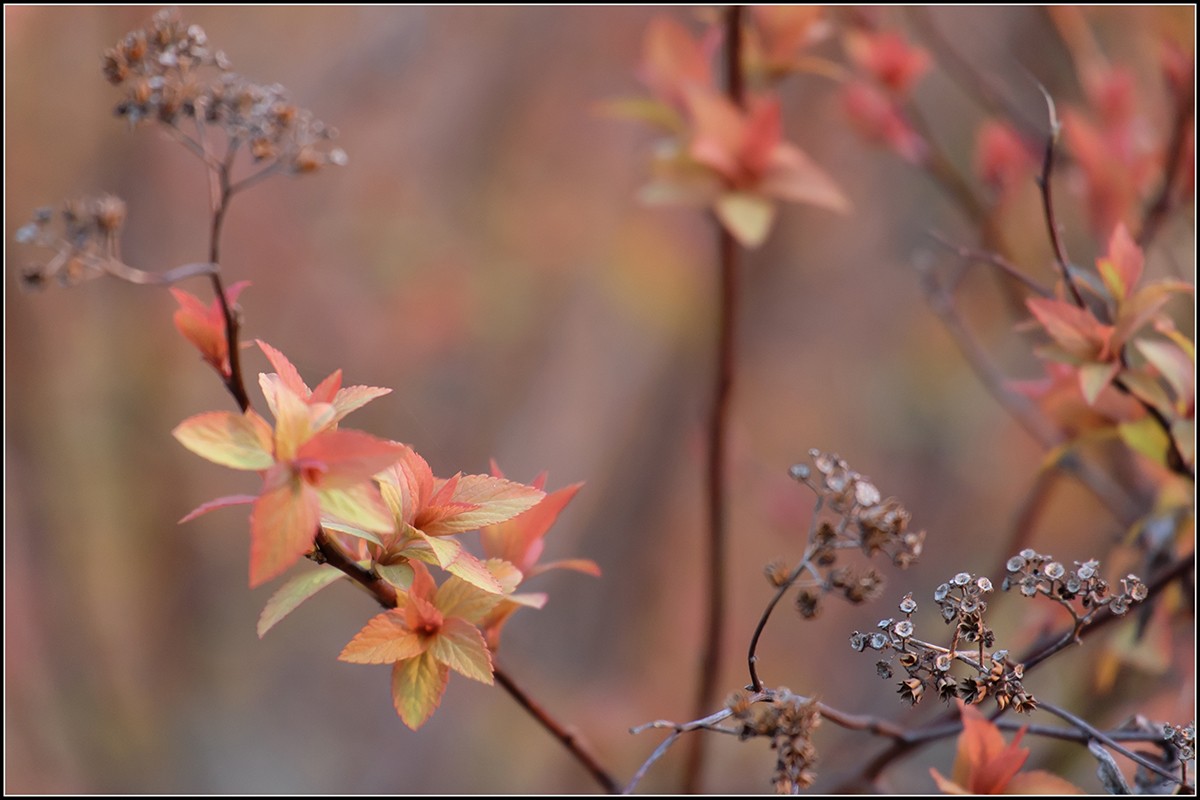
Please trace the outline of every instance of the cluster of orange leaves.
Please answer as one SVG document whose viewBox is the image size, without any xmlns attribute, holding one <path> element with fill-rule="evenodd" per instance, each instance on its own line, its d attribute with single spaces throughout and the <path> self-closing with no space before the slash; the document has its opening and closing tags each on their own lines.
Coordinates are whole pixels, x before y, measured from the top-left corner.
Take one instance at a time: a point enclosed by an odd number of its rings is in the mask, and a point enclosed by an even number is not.
<svg viewBox="0 0 1200 800">
<path fill-rule="evenodd" d="M 738 103 L 717 86 L 712 60 L 720 48 L 722 32 L 714 20 L 698 38 L 679 22 L 664 16 L 655 18 L 647 28 L 639 76 L 653 96 L 610 102 L 606 108 L 616 114 L 649 122 L 668 134 L 658 145 L 653 164 L 654 179 L 641 193 L 646 202 L 679 204 L 710 208 L 728 231 L 745 247 L 763 243 L 776 217 L 775 200 L 797 201 L 844 213 L 850 206 L 839 187 L 802 149 L 784 139 L 780 99 L 769 83 L 795 69 L 799 52 L 824 34 L 819 9 L 812 7 L 754 7 L 750 9 L 745 51 L 747 63 L 756 79 Z"/>
<path fill-rule="evenodd" d="M 243 413 L 219 411 L 194 415 L 175 428 L 174 435 L 189 450 L 219 465 L 259 473 L 263 480 L 259 494 L 222 497 L 200 506 L 182 521 L 218 508 L 250 503 L 250 586 L 257 586 L 282 574 L 315 550 L 319 531 L 396 589 L 398 606 L 375 617 L 346 645 L 339 658 L 352 663 L 393 664 L 392 697 L 401 719 L 414 730 L 425 722 L 438 707 L 451 671 L 491 685 L 493 678 L 492 653 L 498 646 L 502 626 L 518 608 L 544 606 L 545 594 L 516 591 L 530 576 L 562 566 L 598 576 L 596 564 L 580 559 L 539 564 L 546 533 L 581 485 L 546 494 L 542 474 L 530 486 L 505 479 L 493 463 L 492 475 L 458 475 L 438 480 L 425 460 L 409 446 L 338 426 L 345 416 L 391 390 L 366 386 L 343 387 L 340 369 L 310 389 L 291 362 L 278 350 L 259 340 L 258 345 L 275 371 L 259 374 L 259 383 L 274 425 L 250 408 Z M 229 362 L 222 311 L 217 301 L 208 305 L 177 288 L 176 326 L 223 378 L 229 378 Z M 258 624 L 260 636 L 316 592 L 345 576 L 332 566 L 324 565 L 291 579 L 270 598 Z M 471 531 L 481 532 L 482 559 L 468 551 L 456 537 Z M 231 305 L 244 286 L 238 284 L 225 293 Z M 429 567 L 448 575 L 439 587 Z"/>
<path fill-rule="evenodd" d="M 1054 417 L 1076 425 L 1075 435 L 1116 432 L 1131 448 L 1164 465 L 1170 438 L 1188 466 L 1194 464 L 1195 350 L 1193 343 L 1177 329 L 1163 309 L 1173 295 L 1192 292 L 1190 285 L 1179 281 L 1143 282 L 1144 255 L 1123 225 L 1118 225 L 1110 238 L 1106 254 L 1097 260 L 1098 282 L 1077 282 L 1091 300 L 1081 305 L 1065 297 L 1027 299 L 1027 306 L 1049 342 L 1036 350 L 1048 363 L 1046 380 L 1022 384 L 1017 387 L 1054 411 Z M 1146 411 L 1154 408 L 1169 427 L 1169 433 Z M 1126 391 L 1116 391 L 1116 382 Z"/>
</svg>

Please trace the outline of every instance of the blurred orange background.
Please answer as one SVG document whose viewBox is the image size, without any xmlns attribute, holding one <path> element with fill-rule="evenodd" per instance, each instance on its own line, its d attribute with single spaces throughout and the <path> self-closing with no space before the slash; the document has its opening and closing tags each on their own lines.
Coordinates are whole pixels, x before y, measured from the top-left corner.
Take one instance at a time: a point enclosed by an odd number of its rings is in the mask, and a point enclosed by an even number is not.
<svg viewBox="0 0 1200 800">
<path fill-rule="evenodd" d="M 234 200 L 223 244 L 225 276 L 254 284 L 242 295 L 246 335 L 280 347 L 311 383 L 340 367 L 349 382 L 396 390 L 353 416 L 351 426 L 413 444 L 439 475 L 486 471 L 491 456 L 516 480 L 549 470 L 549 488 L 587 482 L 547 540 L 547 556 L 595 558 L 603 579 L 556 571 L 537 580 L 551 600 L 543 611 L 522 611 L 507 628 L 499 662 L 555 714 L 576 728 L 623 783 L 649 754 L 662 734 L 629 735 L 630 725 L 690 715 L 703 617 L 703 454 L 714 336 L 715 234 L 703 213 L 638 205 L 654 134 L 594 112 L 599 100 L 641 93 L 634 74 L 651 8 L 205 8 L 184 11 L 249 79 L 283 83 L 293 101 L 338 128 L 350 164 L 308 177 L 272 179 Z M 239 508 L 176 526 L 186 511 L 217 495 L 256 491 L 255 480 L 193 457 L 169 433 L 187 415 L 234 405 L 170 322 L 175 303 L 166 291 L 105 280 L 33 294 L 17 291 L 16 273 L 34 254 L 10 243 L 35 207 L 108 190 L 129 203 L 123 253 L 133 265 L 158 270 L 205 258 L 208 196 L 202 165 L 151 125 L 132 131 L 110 112 L 118 94 L 100 75 L 100 53 L 153 14 L 152 8 L 5 8 L 6 200 L 6 791 L 21 793 L 545 793 L 593 791 L 589 777 L 503 691 L 453 677 L 440 712 L 416 734 L 391 709 L 388 669 L 338 663 L 339 650 L 377 609 L 348 585 L 331 588 L 258 641 L 254 622 L 274 586 L 246 589 L 248 526 Z M 729 625 L 721 696 L 745 684 L 744 646 L 772 590 L 761 576 L 766 561 L 799 558 L 813 498 L 786 473 L 812 447 L 835 451 L 911 510 L 915 526 L 929 530 L 924 559 L 905 574 L 890 568 L 883 600 L 857 608 L 831 601 L 813 623 L 780 609 L 759 648 L 765 679 L 844 709 L 917 723 L 942 711 L 932 699 L 910 712 L 846 638 L 889 615 L 907 590 L 926 601 L 935 586 L 959 570 L 999 576 L 1016 511 L 1032 484 L 1043 453 L 982 388 L 924 300 L 913 263 L 946 258 L 926 237 L 931 228 L 970 245 L 975 233 L 926 176 L 851 135 L 829 81 L 804 75 L 784 84 L 785 131 L 839 181 L 855 207 L 846 217 L 790 204 L 764 247 L 745 258 L 733 423 Z M 947 38 L 1034 120 L 1045 114 L 1031 71 L 1066 105 L 1081 97 L 1061 41 L 1043 10 L 1025 7 L 932 11 Z M 1138 712 L 1181 724 L 1194 715 L 1194 661 L 1127 667 L 1101 711 L 1090 704 L 1090 668 L 1105 640 L 1097 636 L 1037 673 L 1029 688 L 1104 727 Z M 1165 29 L 1190 41 L 1194 9 L 1111 8 L 1088 15 L 1102 43 L 1144 81 L 1151 123 L 1166 113 L 1153 44 Z M 1068 562 L 1102 556 L 1124 530 L 1083 488 L 1062 479 L 1034 531 L 1032 546 Z M 983 267 L 967 275 L 961 309 L 1012 378 L 1038 378 L 1042 371 Z M 982 112 L 937 68 L 916 97 L 950 157 L 966 171 Z M 768 792 L 774 759 L 764 742 L 709 741 L 708 790 Z M 885 743 L 826 725 L 817 733 L 819 789 L 832 789 Z M 1042 280 L 1054 280 L 1033 186 L 1004 222 L 1012 254 Z M 1018 653 L 1044 624 L 1062 626 L 1062 614 L 1007 596 L 994 602 L 994 628 Z M 1194 272 L 1194 227 L 1175 219 L 1148 260 L 1151 275 Z M 1095 791 L 1094 763 L 1083 748 L 1027 739 L 1034 758 Z M 1103 244 L 1088 231 L 1080 196 L 1064 181 L 1059 213 L 1075 260 L 1089 265 Z M 929 765 L 949 773 L 953 742 L 944 742 L 889 770 L 892 787 L 930 792 Z M 683 746 L 653 767 L 641 790 L 676 791 Z M 268 366 L 255 348 L 245 358 L 249 378 Z M 933 637 L 941 630 L 931 612 L 921 619 Z M 185 286 L 208 300 L 206 283 Z"/>
</svg>

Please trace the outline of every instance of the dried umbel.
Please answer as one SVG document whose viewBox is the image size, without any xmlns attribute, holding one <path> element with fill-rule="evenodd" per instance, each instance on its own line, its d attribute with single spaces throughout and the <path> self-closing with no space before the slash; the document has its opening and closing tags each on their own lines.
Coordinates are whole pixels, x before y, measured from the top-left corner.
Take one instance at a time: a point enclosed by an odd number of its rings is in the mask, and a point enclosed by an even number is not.
<svg viewBox="0 0 1200 800">
<path fill-rule="evenodd" d="M 817 530 L 823 540 L 815 557 L 818 562 L 830 555 L 832 550 L 849 547 L 859 548 L 869 556 L 881 552 L 889 556 L 897 566 L 907 567 L 920 557 L 926 533 L 907 530 L 911 515 L 896 498 L 883 498 L 878 488 L 865 476 L 850 469 L 845 461 L 836 455 L 814 449 L 809 452 L 817 475 L 806 465 L 798 464 L 791 468 L 790 475 L 817 493 L 819 503 L 841 518 L 828 528 Z"/>
<path fill-rule="evenodd" d="M 1022 685 L 1023 665 L 1010 661 L 1007 649 L 993 649 L 996 635 L 983 623 L 988 604 L 984 598 L 993 591 L 991 580 L 966 573 L 959 573 L 936 589 L 933 596 L 943 619 L 954 627 L 950 645 L 945 647 L 918 638 L 912 617 L 919 607 L 910 592 L 898 603 L 903 619 L 885 618 L 878 623 L 876 632 L 866 634 L 855 631 L 850 638 L 851 647 L 860 652 L 868 649 L 888 654 L 888 658 L 877 662 L 876 671 L 884 680 L 894 677 L 893 663 L 903 670 L 906 677 L 897 684 L 902 701 L 915 705 L 932 689 L 944 703 L 959 698 L 970 704 L 978 704 L 988 697 L 993 697 L 999 707 L 1026 712 L 1036 709 L 1037 701 Z M 975 674 L 957 680 L 951 673 L 955 663 L 967 665 Z"/>
<path fill-rule="evenodd" d="M 1136 575 L 1130 574 L 1120 580 L 1120 592 L 1114 592 L 1110 586 L 1099 574 L 1099 561 L 1075 562 L 1075 569 L 1069 569 L 1048 555 L 1040 554 L 1031 549 L 1026 549 L 1006 562 L 1007 574 L 1002 584 L 1004 591 L 1016 587 L 1024 597 L 1032 597 L 1041 594 L 1060 603 L 1071 612 L 1077 621 L 1086 621 L 1106 605 L 1113 614 L 1123 615 L 1131 605 L 1147 598 L 1150 589 Z M 1076 601 L 1082 608 L 1082 614 L 1075 606 Z"/>
<path fill-rule="evenodd" d="M 153 121 L 167 126 L 193 151 L 207 160 L 218 159 L 228 167 L 233 157 L 244 145 L 255 164 L 268 164 L 290 174 L 310 173 L 328 164 L 344 165 L 347 155 L 339 148 L 328 148 L 323 145 L 337 133 L 312 116 L 311 112 L 289 103 L 283 86 L 257 84 L 230 70 L 230 62 L 222 52 L 210 50 L 204 29 L 197 25 L 184 25 L 176 8 L 158 12 L 146 28 L 133 31 L 105 53 L 103 71 L 110 82 L 125 91 L 115 111 L 134 125 Z M 211 152 L 204 130 L 212 127 L 224 133 L 227 149 L 223 157 Z M 196 127 L 196 136 L 180 126 L 187 121 Z"/>
<path fill-rule="evenodd" d="M 785 689 L 780 689 L 769 699 L 752 704 L 743 692 L 736 693 L 727 700 L 727 706 L 741 725 L 737 735 L 743 740 L 758 737 L 769 737 L 777 759 L 772 781 L 778 794 L 795 794 L 800 789 L 809 787 L 817 777 L 813 769 L 817 756 L 811 741 L 812 733 L 820 723 L 821 717 L 816 701 L 794 695 Z"/>
<path fill-rule="evenodd" d="M 21 273 L 22 284 L 27 288 L 42 288 L 49 280 L 56 280 L 63 285 L 72 285 L 105 273 L 108 265 L 119 262 L 119 235 L 126 217 L 126 207 L 123 201 L 111 194 L 95 197 L 82 198 L 64 203 L 60 209 L 44 208 L 36 210 L 30 222 L 18 229 L 15 236 L 17 243 L 34 245 L 52 250 L 54 254 L 46 263 L 27 266 Z"/>
<path fill-rule="evenodd" d="M 911 565 L 922 552 L 925 533 L 908 530 L 910 514 L 896 498 L 883 499 L 881 493 L 867 477 L 850 469 L 844 460 L 835 455 L 811 449 L 812 467 L 801 464 L 792 466 L 788 474 L 814 492 L 817 498 L 810 526 L 808 548 L 803 561 L 789 574 L 780 562 L 772 562 L 763 572 L 774 587 L 790 586 L 805 573 L 813 580 L 803 583 L 794 604 L 803 617 L 810 619 L 820 614 L 822 597 L 830 593 L 855 604 L 876 599 L 882 591 L 886 579 L 877 569 L 836 565 L 841 550 L 859 550 L 869 557 L 881 552 L 902 568 Z"/>
</svg>

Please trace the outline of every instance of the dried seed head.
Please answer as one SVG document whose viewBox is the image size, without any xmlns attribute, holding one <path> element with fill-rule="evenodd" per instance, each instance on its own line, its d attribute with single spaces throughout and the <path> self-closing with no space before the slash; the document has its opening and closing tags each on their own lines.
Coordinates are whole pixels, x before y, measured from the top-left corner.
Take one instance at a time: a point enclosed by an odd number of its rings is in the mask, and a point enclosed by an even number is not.
<svg viewBox="0 0 1200 800">
<path fill-rule="evenodd" d="M 788 571 L 785 563 L 779 559 L 773 560 L 764 567 L 764 574 L 770 584 L 777 588 L 783 586 L 787 581 L 788 575 Z"/>
<path fill-rule="evenodd" d="M 798 612 L 806 619 L 815 619 L 819 614 L 821 609 L 820 600 L 820 595 L 810 590 L 803 590 L 797 595 L 795 603 Z"/>
</svg>

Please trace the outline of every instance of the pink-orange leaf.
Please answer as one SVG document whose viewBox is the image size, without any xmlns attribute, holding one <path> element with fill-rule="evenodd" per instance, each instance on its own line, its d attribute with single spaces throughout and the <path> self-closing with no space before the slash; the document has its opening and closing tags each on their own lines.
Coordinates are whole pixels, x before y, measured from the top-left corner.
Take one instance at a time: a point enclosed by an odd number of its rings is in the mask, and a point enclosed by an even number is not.
<svg viewBox="0 0 1200 800">
<path fill-rule="evenodd" d="M 179 520 L 180 524 L 188 522 L 211 511 L 236 505 L 250 504 L 257 500 L 257 495 L 231 495 L 205 502 Z"/>
<path fill-rule="evenodd" d="M 1030 298 L 1025 301 L 1028 308 L 1056 344 L 1072 357 L 1081 360 L 1108 360 L 1111 356 L 1110 346 L 1114 328 L 1099 322 L 1091 312 L 1065 301 L 1051 298 Z"/>
<path fill-rule="evenodd" d="M 854 31 L 846 35 L 846 50 L 851 59 L 861 70 L 898 95 L 905 96 L 929 69 L 932 63 L 929 53 L 922 48 L 909 45 L 903 36 L 893 31 L 872 32 Z"/>
<path fill-rule="evenodd" d="M 316 491 L 306 483 L 290 475 L 285 466 L 279 465 L 268 472 L 267 487 L 254 504 L 251 520 L 250 586 L 254 587 L 281 574 L 312 548 L 320 520 L 320 503 Z"/>
<path fill-rule="evenodd" d="M 343 485 L 351 482 L 367 480 L 394 463 L 403 453 L 404 445 L 386 441 L 356 430 L 332 430 L 327 431 L 305 443 L 297 452 L 297 459 L 310 459 L 324 464 L 328 473 L 326 485 Z"/>
<path fill-rule="evenodd" d="M 418 515 L 418 521 L 423 517 L 430 519 L 429 525 L 418 525 L 428 535 L 441 535 L 468 531 L 509 519 L 532 507 L 544 496 L 544 492 L 529 486 L 485 475 L 465 475 L 446 482 L 430 501 L 430 505 Z M 437 502 L 443 504 L 441 509 L 449 508 L 452 513 L 441 513 Z M 444 492 L 446 486 L 452 486 L 452 492 Z"/>
<path fill-rule="evenodd" d="M 448 681 L 449 668 L 435 659 L 431 653 L 427 652 L 417 657 L 398 662 L 393 666 L 392 681 L 392 692 L 394 705 L 402 720 L 409 728 L 416 730 L 427 721 L 439 705 Z"/>
<path fill-rule="evenodd" d="M 641 79 L 652 92 L 667 103 L 677 107 L 682 106 L 684 93 L 692 85 L 713 85 L 710 63 L 712 40 L 707 46 L 698 41 L 679 23 L 670 17 L 658 16 L 651 20 L 646 29 L 642 61 L 638 72 Z"/>
<path fill-rule="evenodd" d="M 1098 260 L 1097 267 L 1103 281 L 1113 298 L 1119 302 L 1129 297 L 1141 279 L 1144 261 L 1142 251 L 1133 240 L 1124 224 L 1117 225 L 1110 238 L 1107 256 Z"/>
<path fill-rule="evenodd" d="M 390 393 L 392 389 L 366 386 L 354 386 L 342 388 L 342 371 L 336 370 L 319 383 L 315 389 L 310 390 L 293 364 L 279 351 L 261 340 L 255 340 L 275 369 L 277 380 L 299 398 L 310 405 L 329 404 L 333 407 L 331 414 L 325 424 L 334 425 L 348 414 L 374 399 Z M 268 392 L 264 384 L 264 391 L 269 405 L 274 413 L 274 391 Z M 267 380 L 260 376 L 260 382 Z"/>
</svg>

